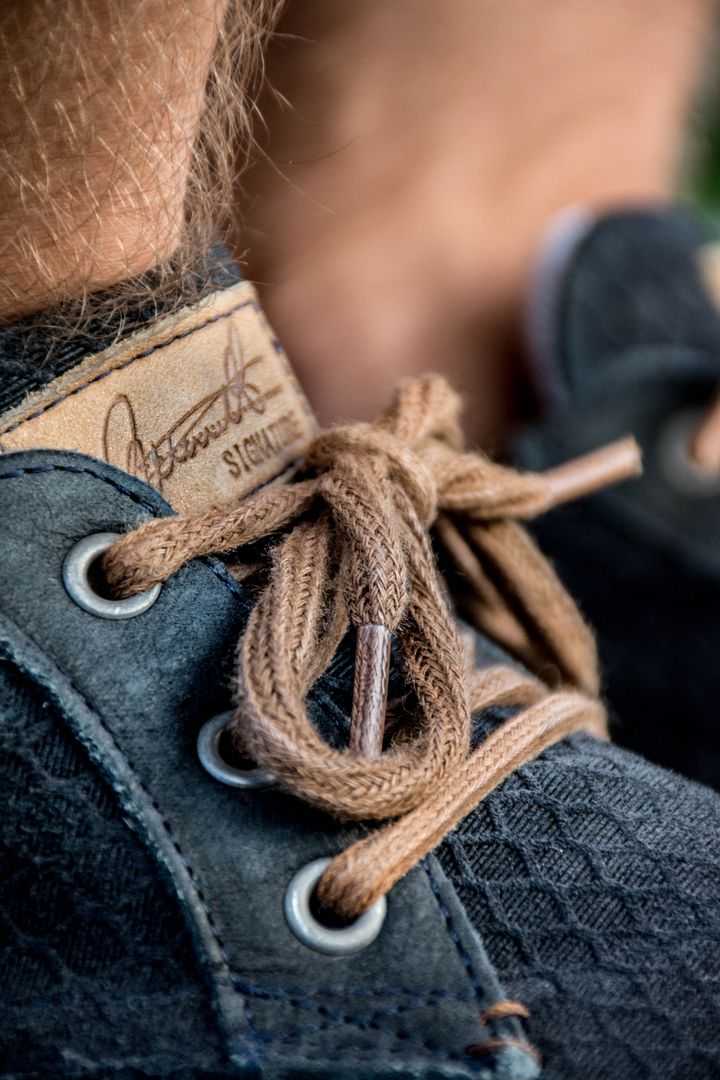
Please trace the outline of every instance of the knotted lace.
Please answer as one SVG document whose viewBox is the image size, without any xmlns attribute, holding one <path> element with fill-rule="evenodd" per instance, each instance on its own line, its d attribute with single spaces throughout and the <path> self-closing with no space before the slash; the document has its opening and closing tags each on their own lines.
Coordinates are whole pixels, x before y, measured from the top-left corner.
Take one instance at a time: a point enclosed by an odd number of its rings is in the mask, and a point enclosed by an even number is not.
<svg viewBox="0 0 720 1080">
<path fill-rule="evenodd" d="M 334 859 L 319 882 L 319 902 L 351 920 L 380 897 L 513 770 L 574 730 L 605 735 L 605 713 L 599 701 L 597 663 L 593 637 L 551 568 L 519 523 L 561 502 L 638 470 L 637 449 L 630 439 L 544 474 L 523 474 L 462 449 L 458 398 L 441 377 L 430 376 L 401 384 L 393 405 L 373 422 L 336 427 L 319 435 L 308 449 L 298 478 L 265 488 L 239 504 L 190 516 L 153 520 L 117 541 L 104 557 L 103 569 L 112 592 L 125 597 L 166 579 L 192 557 L 228 552 L 277 533 L 266 581 L 239 642 L 235 687 L 237 710 L 230 731 L 239 747 L 297 796 L 339 818 L 387 822 Z M 350 626 L 358 632 L 350 747 L 340 751 L 327 744 L 308 717 L 307 694 L 326 669 Z M 524 661 L 534 675 L 505 663 L 477 669 L 469 665 L 431 545 L 430 530 L 455 569 L 458 598 L 475 623 Z M 394 641 L 413 706 L 384 725 L 390 640 Z M 492 706 L 507 706 L 509 717 L 473 750 L 471 715 Z M 536 675 L 557 685 L 552 692 Z"/>
</svg>

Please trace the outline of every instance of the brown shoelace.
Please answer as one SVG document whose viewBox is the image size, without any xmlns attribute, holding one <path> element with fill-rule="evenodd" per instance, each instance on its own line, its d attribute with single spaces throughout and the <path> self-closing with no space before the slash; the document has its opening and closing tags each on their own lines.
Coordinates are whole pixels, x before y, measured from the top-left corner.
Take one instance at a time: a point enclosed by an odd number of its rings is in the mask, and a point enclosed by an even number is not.
<svg viewBox="0 0 720 1080">
<path fill-rule="evenodd" d="M 639 470 L 639 455 L 633 440 L 625 440 L 543 474 L 523 474 L 462 449 L 458 397 L 439 376 L 402 383 L 392 406 L 372 422 L 337 427 L 320 434 L 309 447 L 299 479 L 267 487 L 238 505 L 190 516 L 153 520 L 117 541 L 104 557 L 102 569 L 114 594 L 125 597 L 163 581 L 193 557 L 227 552 L 279 532 L 265 584 L 238 645 L 236 684 L 237 711 L 230 731 L 238 746 L 291 792 L 340 819 L 389 821 L 335 858 L 318 884 L 319 901 L 346 919 L 354 919 L 380 897 L 511 772 L 569 733 L 582 730 L 602 738 L 606 733 L 605 711 L 597 698 L 598 678 L 594 640 L 572 601 L 519 521 Z M 354 698 L 349 749 L 334 750 L 320 737 L 305 708 L 308 692 L 329 665 L 350 625 L 357 630 Z M 429 541 L 431 527 L 443 552 L 462 570 L 463 598 L 477 627 L 505 645 L 534 672 L 533 676 L 506 664 L 470 670 Z M 406 717 L 384 726 L 391 638 L 395 641 L 414 704 Z M 473 750 L 471 746 L 471 715 L 495 705 L 517 709 Z M 558 686 L 552 692 L 535 675 L 543 675 Z"/>
</svg>

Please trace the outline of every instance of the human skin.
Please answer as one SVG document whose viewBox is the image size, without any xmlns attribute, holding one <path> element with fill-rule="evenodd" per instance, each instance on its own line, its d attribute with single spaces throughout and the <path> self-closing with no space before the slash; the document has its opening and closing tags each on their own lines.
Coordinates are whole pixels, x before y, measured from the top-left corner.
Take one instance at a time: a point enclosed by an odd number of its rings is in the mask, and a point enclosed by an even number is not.
<svg viewBox="0 0 720 1080">
<path fill-rule="evenodd" d="M 184 204 L 191 149 L 196 137 L 207 74 L 226 0 L 31 0 L 4 0 L 0 14 L 0 247 L 3 270 L 0 276 L 0 319 L 8 320 L 110 286 L 167 260 L 180 244 L 184 226 Z"/>
<path fill-rule="evenodd" d="M 469 431 L 484 442 L 496 440 L 518 408 L 524 380 L 516 341 L 524 282 L 538 234 L 553 210 L 569 202 L 604 203 L 666 196 L 672 187 L 684 114 L 708 24 L 711 0 L 445 0 L 292 0 L 268 64 L 270 81 L 292 107 L 267 94 L 260 105 L 268 135 L 256 132 L 265 149 L 238 188 L 235 250 L 248 250 L 249 273 L 260 282 L 264 302 L 323 420 L 373 413 L 399 377 L 433 367 L 467 392 Z M 183 240 L 188 164 L 202 109 L 207 70 L 227 0 L 5 0 L 0 15 L 0 319 L 7 320 L 109 287 L 170 258 Z"/>
<path fill-rule="evenodd" d="M 289 7 L 267 60 L 269 91 L 262 100 L 257 135 L 262 150 L 240 182 L 243 226 L 235 237 L 269 314 L 323 420 L 374 414 L 399 378 L 431 369 L 442 371 L 465 393 L 468 431 L 483 443 L 495 444 L 522 407 L 525 379 L 519 333 L 528 272 L 541 231 L 556 210 L 574 202 L 602 209 L 613 204 L 669 198 L 674 188 L 687 109 L 709 34 L 712 4 L 704 0 L 459 0 L 304 0 Z"/>
</svg>

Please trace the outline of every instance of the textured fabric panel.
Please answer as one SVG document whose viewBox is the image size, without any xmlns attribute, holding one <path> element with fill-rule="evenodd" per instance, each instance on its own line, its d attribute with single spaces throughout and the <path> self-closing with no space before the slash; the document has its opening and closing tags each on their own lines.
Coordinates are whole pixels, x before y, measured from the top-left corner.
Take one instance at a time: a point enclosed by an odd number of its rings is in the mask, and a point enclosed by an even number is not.
<svg viewBox="0 0 720 1080">
<path fill-rule="evenodd" d="M 601 380 L 615 377 L 607 371 L 620 360 L 619 378 L 635 351 L 662 348 L 667 351 L 667 366 L 676 374 L 681 374 L 686 353 L 695 353 L 698 371 L 706 361 L 708 377 L 720 371 L 717 348 L 720 341 L 720 317 L 699 279 L 696 248 L 719 238 L 711 223 L 687 211 L 622 213 L 605 217 L 579 246 L 568 268 L 568 286 L 555 316 L 558 326 L 558 360 L 574 400 L 578 401 Z M 640 357 L 637 376 L 662 377 L 658 366 L 643 364 Z"/>
<path fill-rule="evenodd" d="M 222 1058 L 207 991 L 197 970 L 193 947 L 174 900 L 142 844 L 123 819 L 112 791 L 99 779 L 80 748 L 65 731 L 50 707 L 19 674 L 5 664 L 0 665 L 0 790 L 3 796 L 2 840 L 0 844 L 0 980 L 3 1016 L 0 1025 L 0 1068 L 14 1075 L 115 1075 L 118 1069 L 142 1070 L 117 1074 L 165 1077 L 191 1065 L 195 1076 L 212 1067 L 214 1076 L 222 1073 Z"/>
<path fill-rule="evenodd" d="M 531 1011 L 530 1034 L 543 1055 L 545 1080 L 641 1080 L 707 1080 L 720 1074 L 720 804 L 713 793 L 645 763 L 629 753 L 577 735 L 516 772 L 446 839 L 437 854 L 454 883 L 510 995 L 523 1001 Z"/>
<path fill-rule="evenodd" d="M 613 733 L 618 742 L 699 781 L 720 788 L 720 719 L 717 706 L 720 671 L 717 661 L 719 642 L 720 580 L 694 564 L 691 552 L 663 551 L 650 534 L 640 535 L 611 512 L 606 500 L 596 500 L 570 512 L 550 515 L 535 525 L 534 532 L 545 552 L 550 555 L 564 583 L 581 604 L 597 634 L 605 687 L 613 712 Z"/>
</svg>

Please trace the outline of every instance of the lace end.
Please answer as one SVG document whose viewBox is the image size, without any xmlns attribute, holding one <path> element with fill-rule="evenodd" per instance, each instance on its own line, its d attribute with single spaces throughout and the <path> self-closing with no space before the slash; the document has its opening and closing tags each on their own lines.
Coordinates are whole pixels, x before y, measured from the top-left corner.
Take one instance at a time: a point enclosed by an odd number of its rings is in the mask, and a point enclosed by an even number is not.
<svg viewBox="0 0 720 1080">
<path fill-rule="evenodd" d="M 627 436 L 549 470 L 543 474 L 550 493 L 550 507 L 585 496 L 642 473 L 642 455 L 639 445 L 632 436 Z"/>
<path fill-rule="evenodd" d="M 392 633 L 386 626 L 379 624 L 366 624 L 359 627 L 357 633 L 351 724 L 349 745 L 350 749 L 367 757 L 378 757 L 382 751 L 389 678 Z"/>
</svg>

